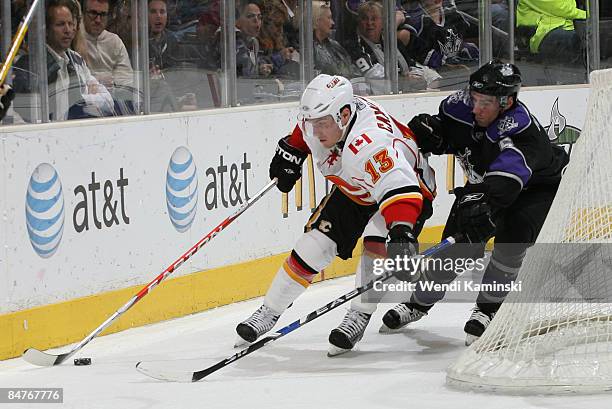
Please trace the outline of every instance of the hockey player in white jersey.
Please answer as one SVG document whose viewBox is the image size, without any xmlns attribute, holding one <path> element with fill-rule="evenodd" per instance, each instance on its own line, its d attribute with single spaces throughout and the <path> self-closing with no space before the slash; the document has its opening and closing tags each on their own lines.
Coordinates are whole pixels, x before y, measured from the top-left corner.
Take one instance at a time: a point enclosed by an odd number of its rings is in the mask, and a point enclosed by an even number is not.
<svg viewBox="0 0 612 409">
<path fill-rule="evenodd" d="M 347 79 L 339 76 L 320 75 L 309 83 L 300 100 L 300 118 L 291 135 L 280 140 L 270 166 L 270 178 L 278 178 L 277 187 L 283 192 L 289 192 L 300 177 L 302 164 L 310 152 L 320 172 L 335 186 L 322 201 L 306 225 L 305 232 L 298 240 L 293 250 L 279 270 L 265 296 L 263 305 L 237 327 L 238 345 L 244 342 L 252 342 L 271 329 L 288 306 L 304 292 L 316 275 L 329 265 L 335 256 L 348 260 L 359 238 L 364 235 L 365 254 L 381 257 L 411 256 L 417 252 L 417 238 L 425 221 L 432 213 L 431 202 L 435 194 L 435 180 L 433 171 L 419 151 L 413 134 L 408 127 L 398 122 L 375 103 L 365 98 L 354 96 L 351 84 Z M 365 303 L 356 297 L 352 303 L 343 321 L 329 336 L 331 355 L 351 350 L 361 338 L 377 304 Z M 366 272 L 361 259 L 356 276 L 357 284 Z"/>
</svg>

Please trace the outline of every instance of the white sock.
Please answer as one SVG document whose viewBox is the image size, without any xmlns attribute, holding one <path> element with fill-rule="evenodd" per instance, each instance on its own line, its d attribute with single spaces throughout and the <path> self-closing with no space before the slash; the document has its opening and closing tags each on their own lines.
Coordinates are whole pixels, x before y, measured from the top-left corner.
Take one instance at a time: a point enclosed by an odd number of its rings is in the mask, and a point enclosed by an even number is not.
<svg viewBox="0 0 612 409">
<path fill-rule="evenodd" d="M 283 313 L 291 303 L 295 300 L 305 291 L 309 284 L 306 280 L 286 271 L 287 263 L 284 263 L 278 271 L 271 285 L 268 290 L 264 299 L 264 305 L 272 310 L 279 315 Z M 296 280 L 296 278 L 300 278 L 301 280 Z"/>
</svg>

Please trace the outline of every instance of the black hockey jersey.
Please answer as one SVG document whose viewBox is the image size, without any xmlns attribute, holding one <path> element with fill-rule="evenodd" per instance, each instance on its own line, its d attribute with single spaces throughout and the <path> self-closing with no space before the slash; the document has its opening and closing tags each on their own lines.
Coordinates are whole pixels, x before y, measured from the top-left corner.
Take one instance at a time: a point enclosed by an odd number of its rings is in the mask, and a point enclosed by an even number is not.
<svg viewBox="0 0 612 409">
<path fill-rule="evenodd" d="M 490 188 L 490 196 L 495 205 L 505 207 L 512 203 L 522 190 L 542 185 L 557 186 L 560 182 L 562 171 L 569 161 L 569 157 L 563 148 L 551 143 L 546 132 L 536 119 L 520 101 L 516 102 L 512 108 L 502 114 L 486 129 L 478 126 L 475 122 L 468 89 L 455 92 L 440 103 L 439 115 L 443 128 L 443 137 L 447 144 L 446 152 L 456 155 L 470 183 L 487 183 Z"/>
<path fill-rule="evenodd" d="M 420 4 L 418 7 L 405 12 L 406 20 L 405 24 L 412 34 L 410 43 L 408 47 L 411 55 L 420 63 L 435 69 L 447 64 L 460 64 L 479 60 L 479 50 L 475 44 L 464 41 L 465 36 L 470 24 L 460 15 L 455 7 L 444 7 L 441 25 L 434 22 Z"/>
<path fill-rule="evenodd" d="M 371 45 L 363 38 L 359 35 L 356 35 L 353 41 L 346 44 L 346 49 L 354 63 L 365 76 L 377 77 L 369 72 L 378 64 L 381 70 L 380 75 L 384 77 L 384 62 L 383 58 L 384 50 L 382 41 L 380 44 L 373 44 L 373 47 L 378 47 L 378 50 L 373 49 Z M 404 55 L 398 48 L 398 72 L 401 74 L 409 74 L 410 68 L 415 66 L 415 61 L 411 58 Z"/>
</svg>

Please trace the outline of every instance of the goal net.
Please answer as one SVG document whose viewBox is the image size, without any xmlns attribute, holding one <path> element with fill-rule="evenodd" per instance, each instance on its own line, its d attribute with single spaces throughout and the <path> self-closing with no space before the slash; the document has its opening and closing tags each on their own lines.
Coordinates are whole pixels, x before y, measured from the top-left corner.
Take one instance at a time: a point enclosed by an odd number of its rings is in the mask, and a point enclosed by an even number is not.
<svg viewBox="0 0 612 409">
<path fill-rule="evenodd" d="M 612 70 L 603 70 L 591 73 L 591 91 L 583 133 L 573 147 L 570 161 L 551 209 L 536 243 L 528 252 L 517 279 L 522 284 L 522 292 L 511 292 L 483 336 L 462 354 L 447 371 L 447 383 L 455 387 L 519 393 L 590 392 L 612 390 L 612 232 Z"/>
</svg>

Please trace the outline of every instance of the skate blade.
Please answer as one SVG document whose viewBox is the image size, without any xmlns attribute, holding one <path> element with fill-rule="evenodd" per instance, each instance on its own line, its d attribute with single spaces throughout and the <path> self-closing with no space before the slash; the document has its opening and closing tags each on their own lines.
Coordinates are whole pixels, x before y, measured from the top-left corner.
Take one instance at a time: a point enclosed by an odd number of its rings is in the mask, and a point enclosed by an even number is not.
<svg viewBox="0 0 612 409">
<path fill-rule="evenodd" d="M 468 346 L 469 346 L 477 340 L 479 339 L 479 337 L 471 334 L 466 334 L 465 345 Z"/>
<path fill-rule="evenodd" d="M 352 350 L 353 349 L 347 349 L 341 348 L 331 344 L 329 344 L 327 355 L 329 357 L 334 357 L 348 352 Z"/>
<path fill-rule="evenodd" d="M 237 335 L 234 344 L 234 348 L 240 348 L 251 345 L 251 342 L 248 341 L 244 339 L 239 335 Z"/>
<path fill-rule="evenodd" d="M 390 328 L 383 323 L 379 329 L 379 333 L 384 334 L 391 334 L 403 332 L 406 326 L 406 325 L 400 327 L 395 329 Z"/>
</svg>

